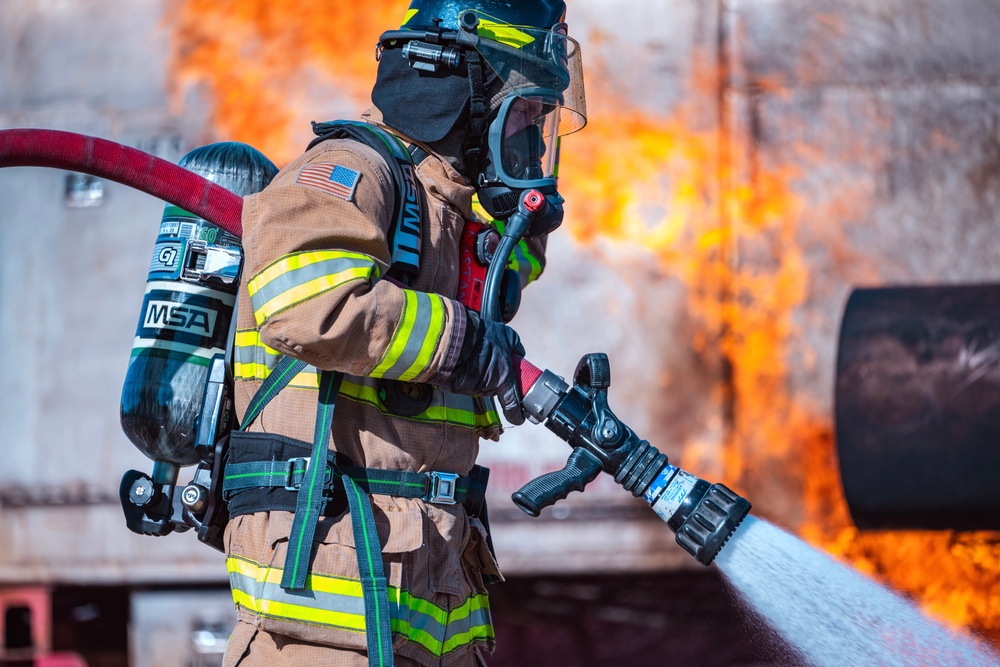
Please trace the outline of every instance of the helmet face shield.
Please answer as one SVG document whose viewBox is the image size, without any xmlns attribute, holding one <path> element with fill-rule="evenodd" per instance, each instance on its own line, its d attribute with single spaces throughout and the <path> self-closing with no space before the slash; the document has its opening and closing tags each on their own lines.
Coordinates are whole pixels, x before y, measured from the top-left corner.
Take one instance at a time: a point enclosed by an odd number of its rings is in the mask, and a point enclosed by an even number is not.
<svg viewBox="0 0 1000 667">
<path fill-rule="evenodd" d="M 533 95 L 538 88 L 559 94 L 559 120 L 557 128 L 558 135 L 565 135 L 581 129 L 586 124 L 586 108 L 581 55 L 579 44 L 566 34 L 566 24 L 558 23 L 550 30 L 510 25 L 476 11 L 479 21 L 475 34 L 463 34 L 498 76 L 503 86 L 499 97 Z"/>
</svg>

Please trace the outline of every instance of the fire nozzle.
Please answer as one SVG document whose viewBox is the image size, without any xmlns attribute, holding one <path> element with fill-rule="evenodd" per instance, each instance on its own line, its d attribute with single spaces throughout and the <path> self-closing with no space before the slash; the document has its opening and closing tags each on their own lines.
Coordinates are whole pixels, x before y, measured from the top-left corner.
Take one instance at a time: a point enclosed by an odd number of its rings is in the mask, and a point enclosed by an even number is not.
<svg viewBox="0 0 1000 667">
<path fill-rule="evenodd" d="M 602 471 L 612 475 L 617 483 L 637 497 L 642 496 L 675 534 L 678 544 L 705 566 L 710 564 L 750 510 L 751 503 L 721 484 L 712 484 L 670 464 L 667 457 L 621 422 L 608 407 L 607 392 L 610 382 L 610 365 L 606 353 L 593 353 L 584 356 L 576 368 L 573 387 L 549 370 L 541 371 L 523 359 L 519 359 L 524 411 L 531 421 L 543 424 L 574 448 L 564 469 L 545 474 L 529 482 L 512 495 L 513 502 L 530 516 L 538 516 L 542 509 L 566 497 L 573 491 L 581 491 Z"/>
</svg>

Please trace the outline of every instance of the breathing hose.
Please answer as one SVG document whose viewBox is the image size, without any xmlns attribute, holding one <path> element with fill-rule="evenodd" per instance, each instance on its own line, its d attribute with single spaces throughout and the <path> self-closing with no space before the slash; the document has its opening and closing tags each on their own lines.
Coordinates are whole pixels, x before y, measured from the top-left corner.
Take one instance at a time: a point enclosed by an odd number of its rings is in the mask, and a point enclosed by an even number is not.
<svg viewBox="0 0 1000 667">
<path fill-rule="evenodd" d="M 518 204 L 518 208 L 509 218 L 502 234 L 500 243 L 488 269 L 483 292 L 482 315 L 485 319 L 497 321 L 502 320 L 499 303 L 500 290 L 503 274 L 512 253 L 529 228 L 533 218 L 546 208 L 546 197 L 537 190 L 532 189 L 523 193 Z"/>
</svg>

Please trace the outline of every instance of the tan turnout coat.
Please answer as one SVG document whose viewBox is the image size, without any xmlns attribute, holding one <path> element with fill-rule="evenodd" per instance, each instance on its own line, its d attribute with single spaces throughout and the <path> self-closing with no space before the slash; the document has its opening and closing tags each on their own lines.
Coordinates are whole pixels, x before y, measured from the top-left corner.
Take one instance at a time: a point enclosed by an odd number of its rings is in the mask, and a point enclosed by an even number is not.
<svg viewBox="0 0 1000 667">
<path fill-rule="evenodd" d="M 431 420 L 390 415 L 367 377 L 377 370 L 400 333 L 404 312 L 414 304 L 400 285 L 382 278 L 389 266 L 387 235 L 395 192 L 391 174 L 379 153 L 355 141 L 332 140 L 321 143 L 285 167 L 266 190 L 246 198 L 243 215 L 245 263 L 238 307 L 236 412 L 241 416 L 277 353 L 294 356 L 318 368 L 347 373 L 333 420 L 333 447 L 358 466 L 419 472 L 442 471 L 467 475 L 477 459 L 479 437 L 498 438 L 500 423 L 486 400 L 435 393 L 435 404 L 445 405 Z M 433 606 L 443 620 L 450 611 L 473 608 L 489 622 L 482 573 L 498 573 L 479 521 L 468 519 L 464 507 L 377 495 L 372 498 L 388 583 Z M 464 307 L 455 300 L 459 278 L 459 239 L 465 221 L 472 218 L 472 187 L 443 159 L 431 153 L 415 170 L 426 200 L 420 274 L 410 290 L 439 296 L 431 349 L 413 382 L 424 382 L 453 369 L 465 332 Z M 319 644 L 364 651 L 365 632 L 318 613 L 319 622 L 290 618 L 261 601 L 264 581 L 272 581 L 283 564 L 292 514 L 274 511 L 241 515 L 232 520 L 225 536 L 231 572 L 249 566 L 256 577 L 256 592 L 236 594 L 239 619 L 268 632 Z M 312 441 L 318 397 L 314 370 L 305 372 L 271 401 L 249 430 L 289 436 L 310 445 Z M 359 579 L 350 516 L 320 518 L 311 573 L 334 583 Z M 467 663 L 477 650 L 492 650 L 492 628 L 473 640 L 443 643 L 415 640 L 394 632 L 394 651 L 425 666 Z M 303 182 L 303 168 L 319 165 L 338 165 L 359 175 L 352 196 L 337 195 Z M 357 261 L 353 271 L 318 281 L 299 281 L 286 290 L 280 282 L 290 267 L 310 266 L 342 255 Z"/>
</svg>

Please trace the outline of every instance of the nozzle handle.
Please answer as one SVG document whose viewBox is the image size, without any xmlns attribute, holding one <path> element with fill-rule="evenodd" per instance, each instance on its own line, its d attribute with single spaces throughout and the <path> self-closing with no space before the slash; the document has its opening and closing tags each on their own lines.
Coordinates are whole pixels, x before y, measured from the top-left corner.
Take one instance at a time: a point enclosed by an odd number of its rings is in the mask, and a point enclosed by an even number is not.
<svg viewBox="0 0 1000 667">
<path fill-rule="evenodd" d="M 585 449 L 576 448 L 569 457 L 566 465 L 563 469 L 545 474 L 530 481 L 512 495 L 513 502 L 528 515 L 537 517 L 544 508 L 566 498 L 571 491 L 583 491 L 586 485 L 594 479 L 602 472 L 603 468 L 599 459 Z"/>
</svg>

